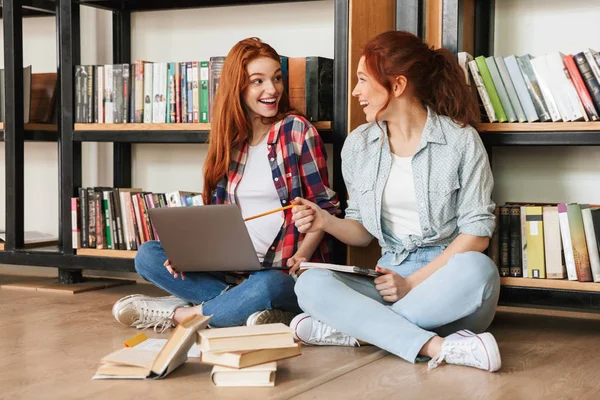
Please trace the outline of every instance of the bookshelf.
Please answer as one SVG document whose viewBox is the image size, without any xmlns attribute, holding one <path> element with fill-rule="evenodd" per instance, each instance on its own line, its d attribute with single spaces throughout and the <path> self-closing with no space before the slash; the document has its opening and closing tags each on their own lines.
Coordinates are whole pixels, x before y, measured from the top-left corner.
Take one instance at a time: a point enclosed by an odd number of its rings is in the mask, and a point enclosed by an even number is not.
<svg viewBox="0 0 600 400">
<path fill-rule="evenodd" d="M 113 187 L 132 187 L 132 143 L 206 143 L 211 124 L 74 124 L 74 66 L 80 63 L 81 46 L 80 37 L 80 6 L 96 7 L 112 11 L 112 63 L 131 63 L 131 17 L 134 12 L 222 6 L 224 18 L 227 6 L 238 5 L 249 6 L 270 3 L 312 2 L 316 0 L 177 0 L 170 2 L 151 0 L 66 0 L 58 2 L 43 0 L 4 0 L 4 34 L 6 77 L 7 82 L 20 81 L 19 68 L 23 64 L 22 19 L 28 12 L 18 6 L 26 3 L 33 7 L 45 7 L 56 14 L 57 52 L 59 70 L 56 102 L 59 120 L 56 126 L 22 125 L 15 116 L 22 115 L 22 93 L 16 85 L 7 86 L 6 122 L 0 129 L 0 137 L 5 141 L 6 157 L 6 219 L 7 241 L 0 251 L 0 264 L 10 264 L 58 267 L 59 281 L 66 283 L 76 283 L 82 280 L 81 270 L 85 268 L 112 271 L 134 271 L 133 262 L 136 251 L 126 251 L 86 249 L 72 249 L 70 198 L 76 195 L 78 187 L 82 186 L 82 142 L 113 142 Z M 59 247 L 45 252 L 25 248 L 23 241 L 24 210 L 23 163 L 23 143 L 28 140 L 45 140 L 50 138 L 59 142 Z M 326 143 L 333 145 L 333 152 L 329 154 L 333 162 L 333 188 L 345 203 L 346 193 L 340 169 L 341 162 L 340 153 L 347 131 L 348 99 L 348 59 L 350 0 L 334 0 L 334 97 L 334 120 L 314 123 Z M 375 5 L 370 8 L 363 6 L 364 16 L 377 11 L 379 6 Z M 372 4 L 366 0 L 353 0 L 353 4 Z M 345 247 L 341 251 L 338 243 L 337 254 L 344 256 Z"/>
</svg>

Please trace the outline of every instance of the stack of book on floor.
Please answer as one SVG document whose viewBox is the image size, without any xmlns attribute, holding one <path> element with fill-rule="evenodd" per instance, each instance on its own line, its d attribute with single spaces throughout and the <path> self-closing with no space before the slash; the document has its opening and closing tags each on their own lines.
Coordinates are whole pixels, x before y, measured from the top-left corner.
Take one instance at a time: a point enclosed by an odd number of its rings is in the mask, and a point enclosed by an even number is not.
<svg viewBox="0 0 600 400">
<path fill-rule="evenodd" d="M 210 376 L 215 386 L 274 386 L 277 367 L 277 360 L 293 357 L 301 354 L 300 344 L 294 341 L 293 330 L 283 323 L 203 330 L 198 332 L 197 342 L 202 352 L 201 361 L 214 366 Z"/>
</svg>

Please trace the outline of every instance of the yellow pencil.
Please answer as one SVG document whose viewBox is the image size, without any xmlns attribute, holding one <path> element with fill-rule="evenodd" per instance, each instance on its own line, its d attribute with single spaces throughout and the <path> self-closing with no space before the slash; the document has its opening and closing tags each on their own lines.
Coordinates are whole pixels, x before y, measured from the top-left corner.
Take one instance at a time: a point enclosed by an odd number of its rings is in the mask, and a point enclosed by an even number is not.
<svg viewBox="0 0 600 400">
<path fill-rule="evenodd" d="M 247 218 L 243 221 L 248 221 L 264 216 L 277 212 L 286 210 L 291 208 L 295 206 L 293 205 L 289 205 L 284 207 L 279 208 L 260 214 L 250 217 Z"/>
</svg>

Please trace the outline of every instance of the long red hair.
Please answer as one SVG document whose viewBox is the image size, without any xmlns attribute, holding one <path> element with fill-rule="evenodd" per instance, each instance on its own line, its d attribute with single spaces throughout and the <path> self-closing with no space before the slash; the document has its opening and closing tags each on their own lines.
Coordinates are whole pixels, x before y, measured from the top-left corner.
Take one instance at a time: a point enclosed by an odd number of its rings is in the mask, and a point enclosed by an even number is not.
<svg viewBox="0 0 600 400">
<path fill-rule="evenodd" d="M 233 149 L 241 148 L 251 134 L 251 123 L 247 116 L 244 105 L 243 95 L 249 84 L 249 76 L 247 72 L 247 65 L 256 58 L 265 57 L 272 58 L 281 64 L 281 58 L 273 48 L 258 38 L 253 37 L 242 40 L 232 47 L 225 60 L 219 82 L 218 90 L 215 97 L 211 118 L 211 130 L 209 136 L 209 146 L 207 158 L 204 164 L 204 181 L 203 196 L 204 204 L 210 204 L 212 200 L 212 194 L 221 179 L 227 175 Z M 277 115 L 264 121 L 272 123 L 285 117 L 290 111 L 290 105 L 288 95 L 284 91 L 279 102 Z"/>
<path fill-rule="evenodd" d="M 378 35 L 368 42 L 363 52 L 365 59 L 366 68 L 376 81 L 385 88 L 389 95 L 388 100 L 383 109 L 387 107 L 391 99 L 393 84 L 397 76 L 405 76 L 415 96 L 425 105 L 433 109 L 437 114 L 447 116 L 462 126 L 479 122 L 480 114 L 477 102 L 464 78 L 464 74 L 455 57 L 449 50 L 442 48 L 434 50 L 419 38 L 413 34 L 403 31 L 390 31 Z"/>
</svg>

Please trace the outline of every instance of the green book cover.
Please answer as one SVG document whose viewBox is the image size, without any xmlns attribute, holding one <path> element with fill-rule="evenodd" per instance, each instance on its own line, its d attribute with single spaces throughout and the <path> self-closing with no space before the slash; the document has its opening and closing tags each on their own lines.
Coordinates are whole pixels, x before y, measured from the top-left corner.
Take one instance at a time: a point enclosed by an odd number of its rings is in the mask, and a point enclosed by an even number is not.
<svg viewBox="0 0 600 400">
<path fill-rule="evenodd" d="M 200 123 L 209 123 L 209 61 L 201 61 L 200 64 L 200 86 L 199 95 L 200 99 L 199 103 L 200 107 Z"/>
<path fill-rule="evenodd" d="M 578 280 L 582 282 L 591 282 L 592 280 L 591 268 L 588 250 L 586 241 L 581 208 L 580 204 L 567 204 L 567 212 L 569 228 L 570 233 L 577 276 Z"/>
<path fill-rule="evenodd" d="M 480 72 L 485 88 L 488 93 L 493 108 L 496 114 L 497 118 L 499 122 L 507 122 L 507 117 L 503 108 L 501 102 L 494 84 L 484 56 L 477 56 L 475 60 Z"/>
<path fill-rule="evenodd" d="M 110 223 L 110 217 L 109 200 L 105 197 L 102 202 L 105 213 L 106 231 L 106 248 L 108 249 L 112 249 L 112 239 Z"/>
</svg>

